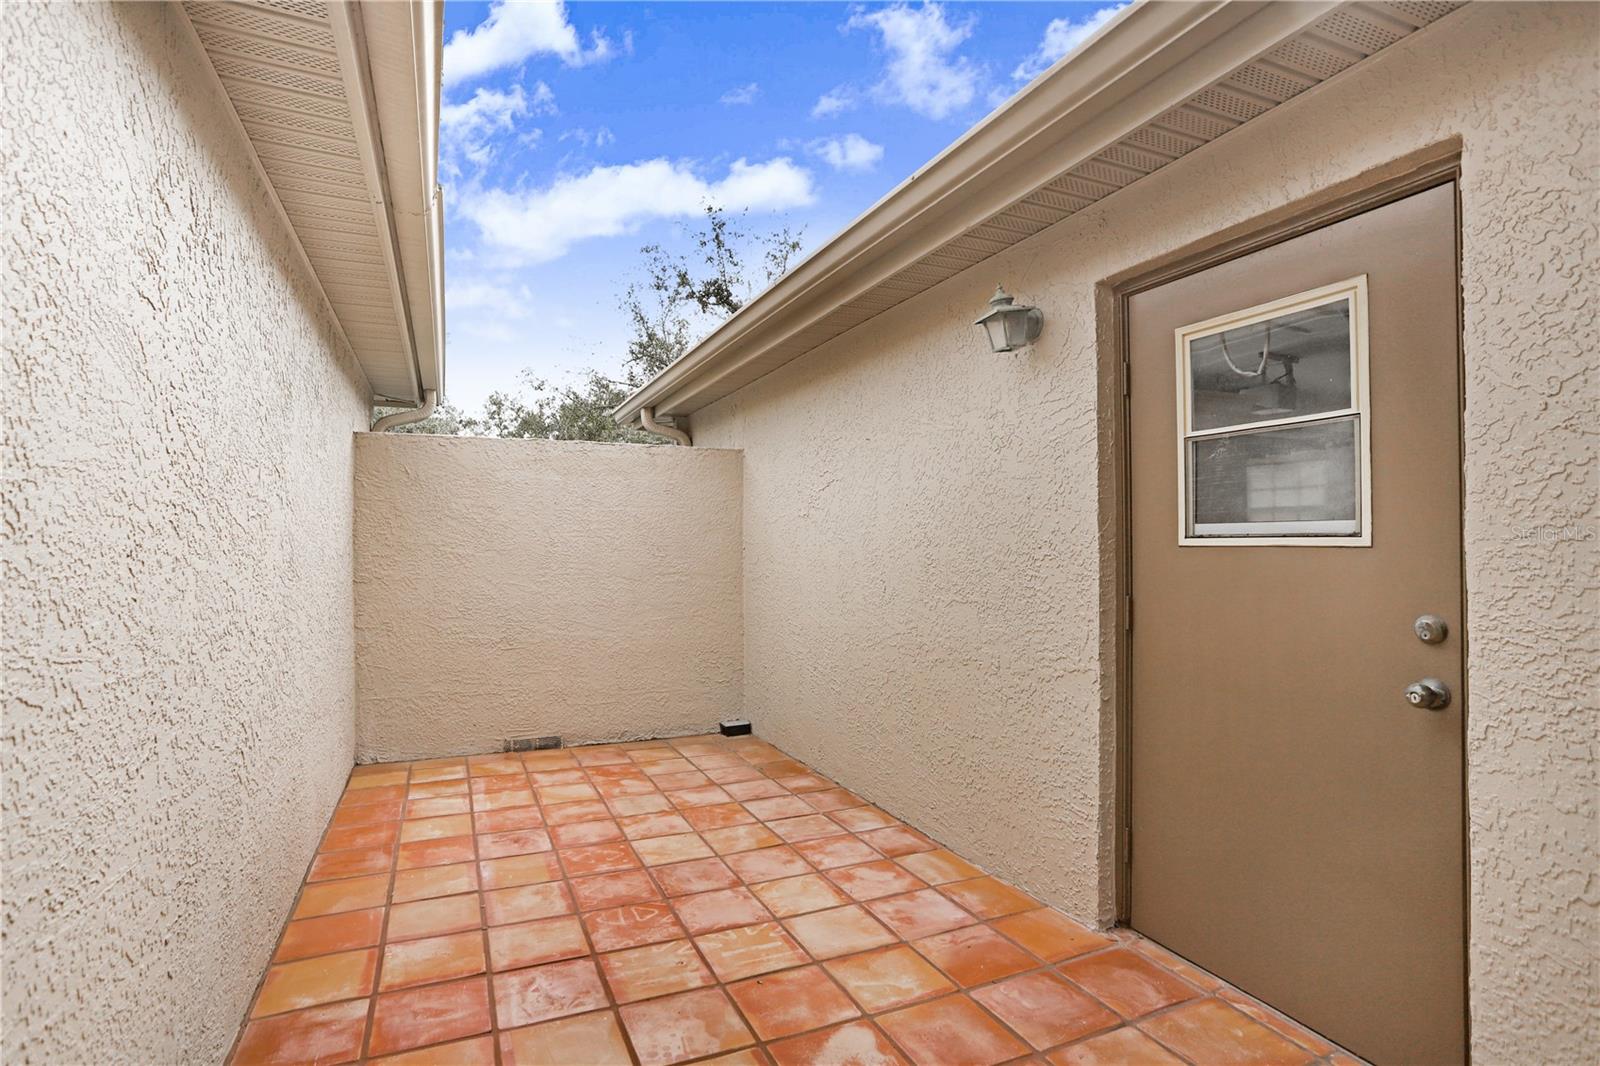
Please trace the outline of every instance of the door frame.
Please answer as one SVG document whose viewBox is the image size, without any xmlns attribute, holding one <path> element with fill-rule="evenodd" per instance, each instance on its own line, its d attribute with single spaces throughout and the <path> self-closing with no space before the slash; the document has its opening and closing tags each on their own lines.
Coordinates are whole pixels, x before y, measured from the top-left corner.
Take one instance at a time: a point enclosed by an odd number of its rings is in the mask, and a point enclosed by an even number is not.
<svg viewBox="0 0 1600 1066">
<path fill-rule="evenodd" d="M 1136 294 L 1288 240 L 1445 183 L 1456 182 L 1455 231 L 1458 315 L 1458 461 L 1463 467 L 1465 386 L 1461 276 L 1460 138 L 1452 138 L 1408 154 L 1267 213 L 1188 244 L 1110 276 L 1096 284 L 1097 393 L 1101 398 L 1099 484 L 1102 571 L 1111 577 L 1101 581 L 1100 616 L 1114 621 L 1102 643 L 1101 683 L 1112 693 L 1111 758 L 1102 761 L 1113 775 L 1114 797 L 1110 846 L 1101 848 L 1112 860 L 1113 915 L 1117 925 L 1129 923 L 1131 896 L 1131 632 L 1134 610 L 1131 580 L 1131 496 L 1128 320 L 1130 299 Z M 1470 852 L 1468 848 L 1466 712 L 1470 682 L 1463 538 L 1461 593 L 1463 814 L 1461 836 L 1463 863 L 1463 955 L 1467 955 L 1470 924 Z"/>
</svg>

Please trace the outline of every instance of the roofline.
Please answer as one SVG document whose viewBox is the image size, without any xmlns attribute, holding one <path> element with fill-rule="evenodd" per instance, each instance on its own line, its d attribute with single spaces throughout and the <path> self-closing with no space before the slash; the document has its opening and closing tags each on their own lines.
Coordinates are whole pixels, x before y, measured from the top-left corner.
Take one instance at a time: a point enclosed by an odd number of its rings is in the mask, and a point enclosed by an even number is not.
<svg viewBox="0 0 1600 1066">
<path fill-rule="evenodd" d="M 397 326 L 412 366 L 416 405 L 423 404 L 429 391 L 442 392 L 444 376 L 443 237 L 437 172 L 443 6 L 438 0 L 415 0 L 406 4 L 330 3 L 329 14 L 364 174 L 378 230 Z M 414 94 L 413 121 L 383 123 L 378 103 L 380 95 L 404 91 Z M 401 183 L 420 192 L 421 203 L 400 202 L 390 190 Z M 375 39 L 383 53 L 375 70 L 372 53 Z M 396 69 L 410 76 L 397 81 L 392 74 Z M 408 285 L 408 269 L 418 276 Z"/>
<path fill-rule="evenodd" d="M 1079 49 L 1069 54 L 916 172 L 721 325 L 695 347 L 634 392 L 611 413 L 618 424 L 637 422 L 641 409 L 651 407 L 657 415 L 689 413 L 712 401 L 702 395 L 736 368 L 1042 186 L 1048 181 L 1327 14 L 1338 3 L 1219 0 L 1180 4 L 1141 2 L 1119 14 Z"/>
<path fill-rule="evenodd" d="M 228 112 L 276 213 L 341 342 L 360 365 L 369 402 L 415 406 L 443 387 L 444 364 L 443 235 L 439 206 L 438 161 L 443 25 L 442 0 L 341 0 L 327 5 L 185 3 L 177 5 L 188 36 L 204 56 L 212 87 L 229 105 Z"/>
</svg>

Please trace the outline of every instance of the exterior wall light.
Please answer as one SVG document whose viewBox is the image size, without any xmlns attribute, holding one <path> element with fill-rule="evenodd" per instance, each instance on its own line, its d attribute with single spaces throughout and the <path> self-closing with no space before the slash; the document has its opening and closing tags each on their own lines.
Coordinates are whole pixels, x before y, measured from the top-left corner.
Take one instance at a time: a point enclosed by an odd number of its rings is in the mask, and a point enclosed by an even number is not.
<svg viewBox="0 0 1600 1066">
<path fill-rule="evenodd" d="M 1015 305 L 1013 298 L 998 285 L 986 313 L 975 320 L 975 324 L 985 328 L 993 352 L 999 353 L 1009 352 L 1030 344 L 1038 338 L 1042 330 L 1043 314 L 1037 307 Z"/>
</svg>

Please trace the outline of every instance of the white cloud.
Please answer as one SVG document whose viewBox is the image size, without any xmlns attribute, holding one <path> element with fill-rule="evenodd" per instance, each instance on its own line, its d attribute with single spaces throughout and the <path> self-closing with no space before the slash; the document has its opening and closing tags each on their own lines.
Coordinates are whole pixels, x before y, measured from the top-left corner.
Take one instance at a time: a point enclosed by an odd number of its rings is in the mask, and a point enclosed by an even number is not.
<svg viewBox="0 0 1600 1066">
<path fill-rule="evenodd" d="M 760 93 L 759 83 L 752 82 L 727 91 L 719 98 L 722 104 L 731 106 L 752 104 Z"/>
<path fill-rule="evenodd" d="M 440 108 L 441 135 L 460 136 L 494 130 L 508 130 L 514 127 L 514 118 L 532 114 L 557 114 L 554 93 L 543 81 L 536 83 L 531 98 L 522 85 L 515 85 L 509 92 L 479 87 L 468 101 L 454 104 L 446 102 Z"/>
<path fill-rule="evenodd" d="M 444 103 L 440 109 L 440 132 L 442 153 L 448 169 L 459 172 L 459 160 L 463 159 L 479 167 L 487 165 L 494 157 L 493 134 L 517 129 L 517 119 L 535 115 L 556 114 L 554 95 L 546 83 L 537 82 L 530 96 L 520 84 L 505 92 L 480 86 L 468 100 L 458 103 Z M 520 132 L 519 139 L 525 144 L 536 144 L 541 131 L 533 129 Z"/>
<path fill-rule="evenodd" d="M 592 130 L 584 127 L 575 127 L 562 132 L 558 139 L 562 141 L 575 140 L 586 148 L 595 148 L 604 147 L 616 142 L 616 136 L 608 127 L 602 126 Z"/>
<path fill-rule="evenodd" d="M 490 281 L 468 277 L 464 279 L 454 277 L 446 291 L 447 309 L 452 312 L 467 310 L 485 310 L 494 312 L 501 319 L 520 319 L 528 316 L 533 299 L 531 291 L 525 284 L 513 290 Z"/>
<path fill-rule="evenodd" d="M 614 51 L 612 43 L 598 31 L 591 34 L 589 46 L 585 48 L 569 19 L 563 2 L 509 2 L 498 0 L 491 7 L 487 20 L 470 30 L 459 30 L 451 36 L 443 51 L 443 81 L 448 86 L 543 55 L 554 55 L 570 67 L 609 59 Z"/>
<path fill-rule="evenodd" d="M 547 187 L 527 191 L 495 189 L 471 193 L 461 202 L 461 213 L 476 224 L 485 240 L 529 263 L 556 260 L 574 244 L 585 239 L 630 233 L 651 220 L 697 215 L 710 203 L 732 210 L 778 211 L 810 204 L 816 198 L 810 172 L 783 156 L 759 164 L 738 158 L 719 181 L 706 181 L 688 164 L 659 158 L 623 165 L 595 167 L 585 173 L 559 177 Z"/>
<path fill-rule="evenodd" d="M 1082 19 L 1060 18 L 1052 20 L 1047 26 L 1043 37 L 1037 49 L 1014 70 L 1012 77 L 1018 81 L 1030 81 L 1066 55 L 1076 49 L 1126 7 L 1127 2 L 1102 8 Z"/>
<path fill-rule="evenodd" d="M 841 85 L 823 94 L 812 108 L 811 118 L 827 118 L 853 109 L 859 104 L 854 92 L 850 87 Z"/>
<path fill-rule="evenodd" d="M 874 93 L 888 102 L 900 104 L 930 118 L 941 119 L 972 102 L 982 72 L 967 58 L 953 53 L 972 33 L 973 19 L 954 25 L 946 19 L 943 7 L 929 1 L 916 9 L 902 2 L 868 12 L 856 11 L 846 24 L 846 29 L 867 28 L 876 30 L 888 59 L 884 78 L 874 87 Z"/>
<path fill-rule="evenodd" d="M 855 133 L 848 133 L 841 137 L 819 138 L 808 143 L 807 150 L 812 154 L 822 159 L 834 170 L 871 171 L 880 162 L 884 154 L 884 148 Z"/>
</svg>

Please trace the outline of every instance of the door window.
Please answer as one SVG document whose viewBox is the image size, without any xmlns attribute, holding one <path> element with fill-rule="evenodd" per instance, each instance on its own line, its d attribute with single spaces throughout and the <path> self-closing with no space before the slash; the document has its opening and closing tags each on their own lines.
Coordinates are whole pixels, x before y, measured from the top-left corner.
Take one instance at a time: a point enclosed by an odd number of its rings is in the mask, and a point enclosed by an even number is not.
<svg viewBox="0 0 1600 1066">
<path fill-rule="evenodd" d="M 1366 280 L 1364 276 L 1177 329 L 1180 496 L 1180 543 L 1366 545 L 1371 536 L 1366 324 Z"/>
</svg>

